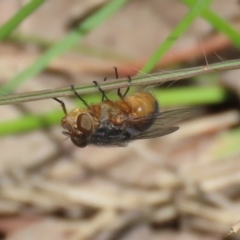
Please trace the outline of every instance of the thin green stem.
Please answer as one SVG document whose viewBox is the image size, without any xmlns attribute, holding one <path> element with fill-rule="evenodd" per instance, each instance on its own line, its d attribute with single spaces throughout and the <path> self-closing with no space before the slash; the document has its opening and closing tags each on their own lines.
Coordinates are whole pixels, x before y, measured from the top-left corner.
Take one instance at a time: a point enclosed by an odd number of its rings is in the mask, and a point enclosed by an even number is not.
<svg viewBox="0 0 240 240">
<path fill-rule="evenodd" d="M 234 27 L 215 13 L 209 9 L 205 9 L 201 14 L 201 16 L 211 24 L 214 28 L 220 32 L 221 32 L 228 36 L 228 37 L 231 41 L 236 47 L 240 48 L 240 43 L 239 38 L 240 40 L 240 34 L 238 30 L 234 29 Z M 183 2 L 189 6 L 193 6 L 195 1 L 189 0 L 182 0 L 182 2 Z"/>
<path fill-rule="evenodd" d="M 1 41 L 9 35 L 19 24 L 31 14 L 41 5 L 46 1 L 44 0 L 32 0 L 18 11 L 14 16 L 3 25 L 0 29 L 0 41 Z"/>
<path fill-rule="evenodd" d="M 163 56 L 175 42 L 188 28 L 192 23 L 194 19 L 200 15 L 203 10 L 207 8 L 207 6 L 213 1 L 211 0 L 199 0 L 201 1 L 196 1 L 196 2 L 190 10 L 180 22 L 171 32 L 169 36 L 167 38 L 159 47 L 150 58 L 146 65 L 142 68 L 141 72 L 147 73 L 150 72 Z"/>
<path fill-rule="evenodd" d="M 206 87 L 191 87 L 171 88 L 162 90 L 158 90 L 154 91 L 161 106 L 169 106 L 190 105 L 197 105 L 210 104 L 219 103 L 223 102 L 226 98 L 228 96 L 226 91 L 221 87 L 217 86 L 210 86 Z"/>
<path fill-rule="evenodd" d="M 109 18 L 110 16 L 127 2 L 127 0 L 116 0 L 110 1 L 107 5 L 103 7 L 91 16 L 82 22 L 75 30 L 71 32 L 63 39 L 57 43 L 48 50 L 40 57 L 30 66 L 11 80 L 1 87 L 1 92 L 11 92 L 24 82 L 34 76 L 46 67 L 49 63 L 52 60 L 65 52 L 80 41 L 85 35 L 99 25 L 105 20 Z"/>
<path fill-rule="evenodd" d="M 114 60 L 114 59 L 122 61 L 132 61 L 135 59 L 134 58 L 116 51 L 97 48 L 86 44 L 77 44 L 71 48 L 71 51 L 75 53 L 81 53 L 96 57 L 103 59 L 108 59 Z M 33 44 L 43 49 L 47 49 L 51 47 L 55 44 L 56 44 L 56 41 L 44 39 L 43 38 L 24 34 L 13 32 L 7 39 L 13 42 L 18 43 Z"/>
<path fill-rule="evenodd" d="M 158 84 L 162 82 L 179 80 L 201 75 L 207 73 L 223 71 L 231 70 L 240 68 L 240 60 L 231 60 L 233 61 L 219 62 L 221 63 L 212 64 L 207 66 L 203 66 L 166 72 L 154 73 L 154 74 L 138 76 L 132 79 L 131 85 L 134 86 Z M 15 104 L 15 103 L 26 102 L 57 97 L 63 97 L 73 95 L 73 93 L 70 87 L 65 88 L 51 89 L 40 91 L 36 91 L 27 93 L 17 94 L 13 94 L 5 96 L 0 97 L 0 105 Z M 103 90 L 110 90 L 127 87 L 129 82 L 127 78 L 122 79 L 117 79 L 106 81 L 99 82 Z M 77 92 L 81 95 L 98 91 L 94 84 L 83 84 L 81 85 L 76 85 L 75 88 Z"/>
</svg>

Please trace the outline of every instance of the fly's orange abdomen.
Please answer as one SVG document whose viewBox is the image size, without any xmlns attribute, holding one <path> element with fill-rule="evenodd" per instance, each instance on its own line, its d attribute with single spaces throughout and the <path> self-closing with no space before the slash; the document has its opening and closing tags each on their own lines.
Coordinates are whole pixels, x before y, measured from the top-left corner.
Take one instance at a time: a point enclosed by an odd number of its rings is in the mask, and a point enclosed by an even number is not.
<svg viewBox="0 0 240 240">
<path fill-rule="evenodd" d="M 144 92 L 140 92 L 128 97 L 126 97 L 126 102 L 131 106 L 132 110 L 132 117 L 136 117 L 139 118 L 143 117 L 150 116 L 158 111 L 158 105 L 157 101 L 150 93 Z"/>
<path fill-rule="evenodd" d="M 155 97 L 150 94 L 150 93 L 145 92 L 141 92 L 125 98 L 126 103 L 127 102 L 130 107 L 131 105 L 132 112 L 129 114 L 131 119 L 140 119 L 133 124 L 139 129 L 143 129 L 142 130 L 147 128 L 153 123 L 154 119 L 153 115 L 158 112 L 158 103 Z"/>
</svg>

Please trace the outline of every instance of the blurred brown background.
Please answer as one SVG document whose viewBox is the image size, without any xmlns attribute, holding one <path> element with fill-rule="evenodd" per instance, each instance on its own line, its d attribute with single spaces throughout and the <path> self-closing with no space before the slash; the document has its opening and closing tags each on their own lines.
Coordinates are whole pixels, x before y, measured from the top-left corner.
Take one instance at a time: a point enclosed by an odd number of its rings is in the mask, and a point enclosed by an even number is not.
<svg viewBox="0 0 240 240">
<path fill-rule="evenodd" d="M 233 225 L 240 217 L 240 170 L 239 151 L 227 155 L 221 152 L 229 142 L 229 130 L 239 123 L 239 112 L 235 109 L 229 109 L 213 114 L 208 114 L 182 124 L 179 131 L 171 135 L 158 139 L 135 141 L 125 148 L 107 148 L 87 147 L 83 149 L 77 148 L 61 134 L 61 126 L 15 135 L 0 137 L 0 231 L 3 239 L 13 240 L 62 239 L 126 240 L 183 239 L 223 239 Z M 52 62 L 45 71 L 22 85 L 16 92 L 25 92 L 67 86 L 93 80 L 102 79 L 106 76 L 113 76 L 113 66 L 117 66 L 121 76 L 136 73 L 148 58 L 188 11 L 187 7 L 178 0 L 132 0 L 113 16 L 92 32 L 81 43 L 81 52 L 70 51 Z M 0 43 L 0 83 L 4 83 L 23 70 L 40 55 L 44 48 L 41 41 L 56 41 L 61 39 L 82 19 L 92 11 L 108 1 L 104 0 L 48 0 L 17 29 L 18 37 Z M 206 63 L 204 53 L 210 63 L 239 57 L 239 53 L 224 36 L 218 33 L 203 19 L 198 18 L 161 61 L 159 69 L 175 65 L 187 67 Z M 1 106 L 1 122 L 14 119 L 25 114 L 41 114 L 59 108 L 58 104 L 50 99 L 11 106 Z M 239 28 L 240 5 L 236 0 L 215 0 L 211 6 L 214 11 Z M 4 23 L 21 7 L 29 1 L 0 0 L 0 24 Z M 240 71 L 219 74 L 219 81 L 231 83 L 231 87 L 238 89 L 236 80 Z M 63 99 L 69 110 L 75 106 L 72 98 Z M 240 139 L 234 137 L 234 141 L 238 144 Z M 238 234 L 231 239 L 240 239 Z M 19 41 L 21 35 L 25 40 Z"/>
</svg>

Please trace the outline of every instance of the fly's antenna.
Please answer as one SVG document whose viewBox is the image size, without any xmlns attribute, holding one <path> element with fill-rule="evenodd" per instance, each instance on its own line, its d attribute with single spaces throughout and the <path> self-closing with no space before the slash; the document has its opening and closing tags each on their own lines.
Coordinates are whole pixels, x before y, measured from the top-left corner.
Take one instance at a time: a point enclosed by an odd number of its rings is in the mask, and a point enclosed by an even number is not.
<svg viewBox="0 0 240 240">
<path fill-rule="evenodd" d="M 117 93 L 119 97 L 119 98 L 123 100 L 123 99 L 127 94 L 129 92 L 132 80 L 130 76 L 128 76 L 128 86 L 123 95 L 121 92 L 121 90 L 119 87 Z M 117 67 L 114 67 L 115 75 L 117 80 L 119 78 L 118 71 Z"/>
<path fill-rule="evenodd" d="M 105 99 L 109 101 L 111 101 L 106 95 L 104 90 L 101 88 L 97 82 L 98 81 L 93 81 L 93 82 L 98 89 L 102 94 L 102 101 L 106 100 Z M 106 79 L 108 78 L 104 78 L 104 81 L 108 80 Z"/>
<path fill-rule="evenodd" d="M 52 98 L 59 103 L 60 103 L 60 104 L 65 115 L 66 117 L 67 113 L 67 112 L 65 104 L 63 101 L 57 98 Z"/>
<path fill-rule="evenodd" d="M 83 103 L 86 107 L 90 109 L 90 107 L 86 101 L 78 94 L 74 87 L 74 85 L 71 85 L 71 89 L 74 93 Z"/>
</svg>

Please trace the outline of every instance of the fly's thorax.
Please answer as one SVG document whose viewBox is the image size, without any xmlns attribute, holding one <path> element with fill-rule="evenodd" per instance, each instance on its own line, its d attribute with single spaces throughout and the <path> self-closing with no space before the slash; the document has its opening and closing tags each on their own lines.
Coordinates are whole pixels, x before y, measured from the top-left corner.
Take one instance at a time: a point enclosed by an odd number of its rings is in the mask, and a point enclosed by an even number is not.
<svg viewBox="0 0 240 240">
<path fill-rule="evenodd" d="M 112 122 L 110 121 L 120 112 L 119 108 L 117 108 L 113 102 L 106 101 L 100 104 L 99 105 L 99 113 L 100 111 L 99 117 L 98 119 L 100 123 Z"/>
</svg>

